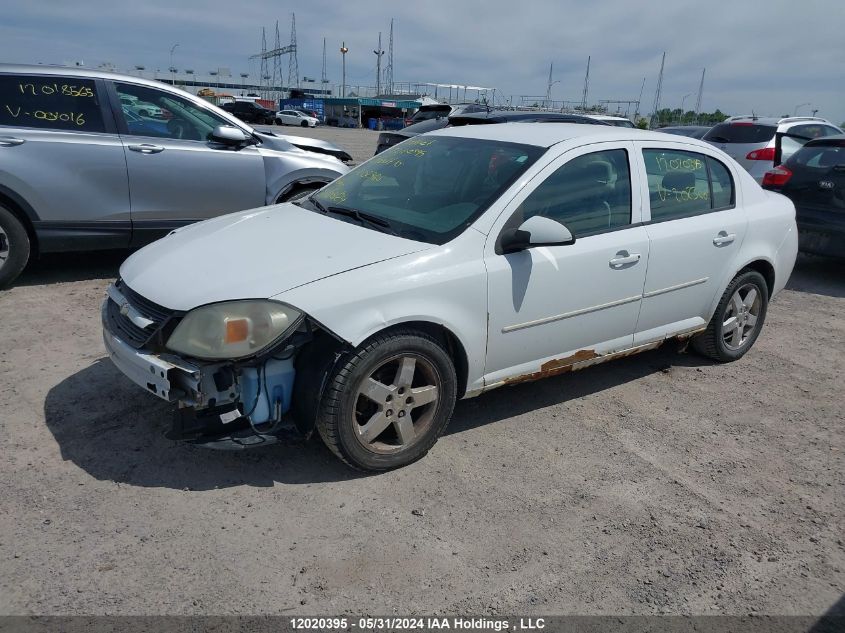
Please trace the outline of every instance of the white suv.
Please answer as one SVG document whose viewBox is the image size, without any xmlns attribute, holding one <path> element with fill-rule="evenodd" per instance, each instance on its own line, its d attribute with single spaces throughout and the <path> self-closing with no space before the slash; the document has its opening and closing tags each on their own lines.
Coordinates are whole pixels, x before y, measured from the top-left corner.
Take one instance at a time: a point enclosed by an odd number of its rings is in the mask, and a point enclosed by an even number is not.
<svg viewBox="0 0 845 633">
<path fill-rule="evenodd" d="M 775 155 L 775 133 L 788 133 L 806 137 L 810 139 L 834 135 L 844 132 L 826 119 L 815 117 L 766 118 L 751 116 L 734 116 L 713 127 L 701 138 L 726 152 L 738 162 L 760 183 L 767 170 L 772 168 Z M 801 147 L 802 143 L 785 136 L 782 143 L 782 160 L 785 160 Z"/>
<path fill-rule="evenodd" d="M 357 469 L 384 470 L 410 463 L 428 452 L 449 421 L 456 399 L 475 396 L 492 389 L 556 375 L 655 348 L 672 339 L 689 340 L 700 353 L 722 362 L 739 359 L 752 347 L 763 326 L 769 301 L 786 285 L 797 255 L 795 208 L 788 198 L 765 191 L 721 151 L 698 140 L 601 125 L 523 123 L 452 127 L 411 138 L 383 152 L 305 199 L 233 214 L 177 230 L 127 259 L 103 306 L 104 344 L 117 367 L 144 390 L 181 407 L 170 437 L 208 445 L 246 446 L 269 443 L 292 423 L 307 437 L 316 430 L 331 450 Z M 188 278 L 173 271 L 201 271 Z"/>
</svg>

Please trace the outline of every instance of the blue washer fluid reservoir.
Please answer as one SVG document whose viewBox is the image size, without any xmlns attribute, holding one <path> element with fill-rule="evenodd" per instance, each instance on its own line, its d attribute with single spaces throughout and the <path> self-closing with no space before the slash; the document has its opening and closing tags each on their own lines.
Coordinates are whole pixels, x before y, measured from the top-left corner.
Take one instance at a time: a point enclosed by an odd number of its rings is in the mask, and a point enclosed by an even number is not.
<svg viewBox="0 0 845 633">
<path fill-rule="evenodd" d="M 240 380 L 242 408 L 244 415 L 248 414 L 253 424 L 259 424 L 276 419 L 276 414 L 282 415 L 289 410 L 295 373 L 293 357 L 285 360 L 272 359 L 268 360 L 261 369 L 252 367 L 243 369 Z M 259 380 L 261 381 L 259 394 Z"/>
</svg>

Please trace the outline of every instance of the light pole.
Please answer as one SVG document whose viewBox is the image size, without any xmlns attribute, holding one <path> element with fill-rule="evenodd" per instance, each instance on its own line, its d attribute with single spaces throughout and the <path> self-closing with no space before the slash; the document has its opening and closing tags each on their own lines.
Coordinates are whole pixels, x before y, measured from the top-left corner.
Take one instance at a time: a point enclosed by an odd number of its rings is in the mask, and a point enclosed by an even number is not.
<svg viewBox="0 0 845 633">
<path fill-rule="evenodd" d="M 683 96 L 680 109 L 681 114 L 680 115 L 680 123 L 683 124 L 684 114 L 684 107 L 686 98 L 692 94 L 693 93 L 687 93 L 687 94 Z"/>
<path fill-rule="evenodd" d="M 813 105 L 809 102 L 806 102 L 795 106 L 793 113 L 793 116 L 796 116 L 798 111 L 801 107 Z"/>
<path fill-rule="evenodd" d="M 561 83 L 561 80 L 555 80 L 548 84 L 546 99 L 546 108 L 550 107 L 552 86 L 553 87 L 556 83 Z"/>
<path fill-rule="evenodd" d="M 176 69 L 173 65 L 173 55 L 175 50 L 179 45 L 179 43 L 175 43 L 170 50 L 170 62 L 169 69 L 171 73 L 171 83 L 175 85 L 175 73 Z"/>
<path fill-rule="evenodd" d="M 342 55 L 342 84 L 341 97 L 344 98 L 346 97 L 346 65 L 345 58 L 347 53 L 349 49 L 345 46 L 345 42 L 343 42 L 340 51 Z"/>
</svg>

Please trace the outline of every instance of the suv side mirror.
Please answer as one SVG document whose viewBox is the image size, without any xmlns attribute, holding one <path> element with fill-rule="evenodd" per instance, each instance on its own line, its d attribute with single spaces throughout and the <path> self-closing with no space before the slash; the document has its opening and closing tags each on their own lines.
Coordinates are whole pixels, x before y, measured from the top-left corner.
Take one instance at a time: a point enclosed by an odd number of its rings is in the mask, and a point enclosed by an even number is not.
<svg viewBox="0 0 845 633">
<path fill-rule="evenodd" d="M 230 145 L 238 145 L 247 141 L 248 137 L 243 130 L 235 126 L 219 125 L 209 134 L 209 140 L 223 144 Z"/>
<path fill-rule="evenodd" d="M 542 216 L 534 216 L 523 222 L 518 228 L 512 228 L 504 230 L 500 239 L 501 250 L 504 254 L 518 252 L 529 248 L 543 246 L 557 246 L 573 244 L 576 240 L 567 227 L 560 223 L 550 218 Z"/>
</svg>

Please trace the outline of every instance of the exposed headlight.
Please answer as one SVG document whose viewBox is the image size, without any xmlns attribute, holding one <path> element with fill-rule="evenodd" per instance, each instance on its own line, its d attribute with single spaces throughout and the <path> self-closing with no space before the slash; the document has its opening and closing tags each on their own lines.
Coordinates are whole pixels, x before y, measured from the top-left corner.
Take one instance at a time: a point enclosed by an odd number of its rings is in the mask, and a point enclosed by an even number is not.
<svg viewBox="0 0 845 633">
<path fill-rule="evenodd" d="M 166 347 L 175 352 L 202 359 L 235 359 L 258 353 L 286 335 L 295 327 L 301 314 L 298 310 L 284 304 L 268 300 L 247 300 L 226 302 L 202 306 L 191 311 L 184 317 L 168 340 Z"/>
</svg>

